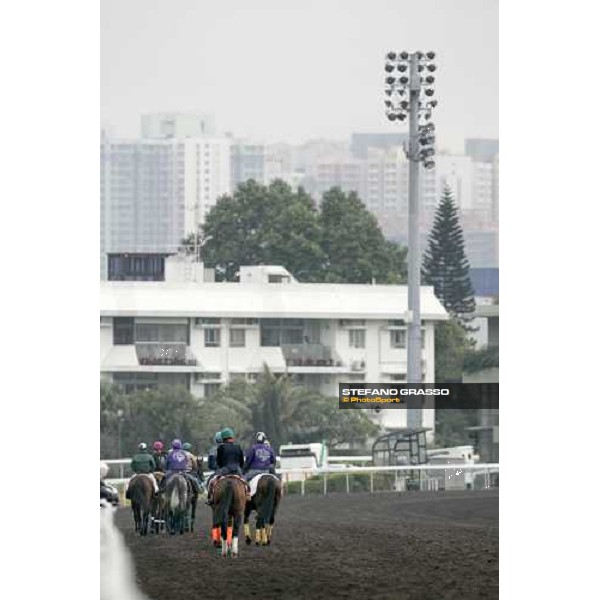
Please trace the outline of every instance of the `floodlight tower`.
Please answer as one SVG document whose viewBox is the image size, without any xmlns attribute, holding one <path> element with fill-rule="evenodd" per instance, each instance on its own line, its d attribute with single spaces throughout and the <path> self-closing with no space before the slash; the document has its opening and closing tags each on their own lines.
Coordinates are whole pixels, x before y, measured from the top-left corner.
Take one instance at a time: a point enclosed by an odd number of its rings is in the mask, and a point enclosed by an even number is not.
<svg viewBox="0 0 600 600">
<path fill-rule="evenodd" d="M 436 166 L 433 159 L 435 138 L 434 133 L 435 128 L 431 120 L 433 108 L 437 105 L 437 100 L 431 99 L 434 94 L 433 84 L 435 80 L 433 73 L 436 69 L 434 52 L 402 52 L 387 52 L 385 65 L 386 79 L 385 97 L 386 115 L 390 121 L 404 121 L 408 116 L 409 126 L 409 140 L 405 152 L 409 165 L 408 248 L 408 312 L 406 320 L 408 328 L 407 369 L 407 383 L 418 384 L 422 382 L 421 320 L 420 306 L 420 268 L 419 231 L 419 171 L 421 162 L 426 170 Z M 421 427 L 420 410 L 408 411 L 408 427 Z"/>
</svg>

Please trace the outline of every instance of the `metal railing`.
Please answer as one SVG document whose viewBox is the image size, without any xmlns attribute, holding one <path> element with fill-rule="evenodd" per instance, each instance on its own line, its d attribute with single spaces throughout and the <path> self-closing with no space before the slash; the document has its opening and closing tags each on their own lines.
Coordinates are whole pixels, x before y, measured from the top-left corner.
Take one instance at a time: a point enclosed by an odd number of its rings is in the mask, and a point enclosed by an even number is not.
<svg viewBox="0 0 600 600">
<path fill-rule="evenodd" d="M 281 469 L 276 472 L 281 475 L 284 487 L 284 493 L 306 495 L 314 494 L 345 493 L 360 491 L 373 493 L 387 491 L 403 492 L 408 491 L 435 491 L 463 489 L 470 490 L 499 488 L 499 463 L 479 464 L 433 465 L 429 464 L 410 466 L 382 466 L 350 467 L 342 469 L 321 468 L 299 469 Z M 118 486 L 123 486 L 129 478 L 107 478 L 108 483 Z M 103 461 L 107 463 L 124 462 L 122 461 Z"/>
</svg>

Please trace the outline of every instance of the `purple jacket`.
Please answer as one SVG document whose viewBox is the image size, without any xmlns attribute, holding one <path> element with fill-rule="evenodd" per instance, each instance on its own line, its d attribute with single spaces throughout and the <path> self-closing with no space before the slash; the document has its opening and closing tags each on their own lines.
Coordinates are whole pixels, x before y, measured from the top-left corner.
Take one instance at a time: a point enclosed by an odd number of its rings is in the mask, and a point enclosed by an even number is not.
<svg viewBox="0 0 600 600">
<path fill-rule="evenodd" d="M 244 469 L 245 471 L 252 470 L 268 470 L 271 465 L 275 465 L 276 461 L 275 454 L 272 447 L 266 445 L 261 443 L 257 443 L 248 450 L 246 454 L 246 461 Z"/>
<path fill-rule="evenodd" d="M 185 451 L 181 449 L 172 449 L 167 453 L 166 467 L 167 471 L 185 471 L 187 466 L 187 456 Z"/>
</svg>

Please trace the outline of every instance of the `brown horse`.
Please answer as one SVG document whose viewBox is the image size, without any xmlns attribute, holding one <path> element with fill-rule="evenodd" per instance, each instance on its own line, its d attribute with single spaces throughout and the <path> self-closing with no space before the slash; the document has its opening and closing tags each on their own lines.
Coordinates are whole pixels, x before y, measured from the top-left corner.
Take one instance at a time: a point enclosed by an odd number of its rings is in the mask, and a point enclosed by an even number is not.
<svg viewBox="0 0 600 600">
<path fill-rule="evenodd" d="M 149 518 L 153 504 L 154 486 L 149 476 L 144 474 L 137 474 L 131 481 L 128 489 L 134 518 L 135 528 L 135 532 L 143 536 L 147 535 L 148 531 Z"/>
<path fill-rule="evenodd" d="M 212 539 L 215 546 L 221 546 L 221 557 L 229 556 L 237 557 L 239 553 L 238 544 L 238 536 L 246 505 L 246 483 L 237 476 L 226 476 L 215 482 L 213 501 L 213 518 Z"/>
<path fill-rule="evenodd" d="M 258 482 L 256 492 L 252 497 L 251 501 L 247 503 L 244 516 L 244 531 L 246 544 L 250 544 L 251 540 L 249 518 L 253 509 L 257 512 L 256 522 L 255 541 L 256 545 L 270 545 L 275 517 L 276 512 L 282 496 L 282 484 L 279 478 L 271 474 L 264 474 Z"/>
<path fill-rule="evenodd" d="M 158 496 L 154 500 L 152 512 L 150 519 L 151 523 L 150 531 L 156 534 L 165 530 L 166 521 L 167 503 L 165 493 L 160 490 Z M 164 472 L 155 472 L 154 475 L 160 489 L 160 485 L 165 476 Z"/>
</svg>

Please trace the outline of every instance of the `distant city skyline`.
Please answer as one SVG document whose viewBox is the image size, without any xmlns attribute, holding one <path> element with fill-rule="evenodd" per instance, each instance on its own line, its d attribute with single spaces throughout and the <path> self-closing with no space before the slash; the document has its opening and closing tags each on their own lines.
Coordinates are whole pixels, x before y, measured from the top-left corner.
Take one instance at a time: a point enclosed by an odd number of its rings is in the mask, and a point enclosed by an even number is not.
<svg viewBox="0 0 600 600">
<path fill-rule="evenodd" d="M 213 115 L 217 132 L 262 142 L 299 144 L 314 139 L 348 140 L 354 132 L 403 133 L 407 128 L 386 120 L 383 108 L 384 56 L 389 49 L 433 50 L 438 54 L 435 89 L 439 104 L 434 113 L 439 149 L 462 153 L 465 138 L 498 139 L 498 0 L 443 0 L 424 6 L 402 0 L 345 1 L 333 0 L 311 1 L 231 0 L 217 4 L 202 0 L 102 0 L 101 13 L 101 121 L 115 137 L 139 138 L 141 114 L 156 112 L 199 112 Z"/>
</svg>

